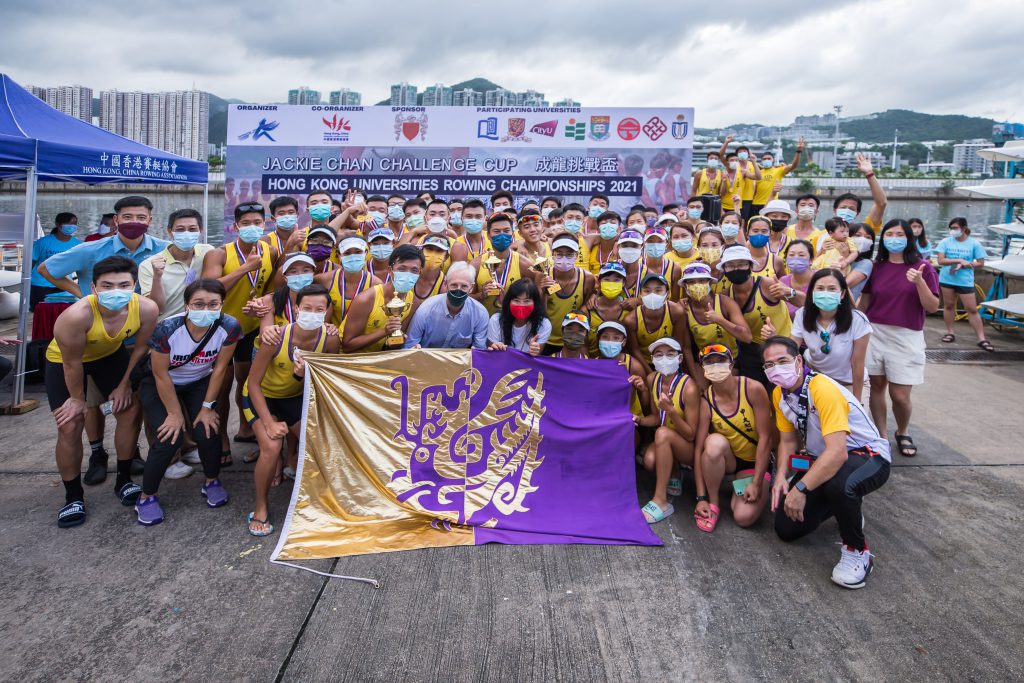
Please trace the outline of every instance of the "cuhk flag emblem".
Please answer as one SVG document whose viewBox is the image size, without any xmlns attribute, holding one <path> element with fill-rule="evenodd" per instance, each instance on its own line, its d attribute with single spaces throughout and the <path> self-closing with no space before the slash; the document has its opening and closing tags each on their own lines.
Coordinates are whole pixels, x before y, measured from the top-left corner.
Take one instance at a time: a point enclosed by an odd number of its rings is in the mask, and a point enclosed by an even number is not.
<svg viewBox="0 0 1024 683">
<path fill-rule="evenodd" d="M 508 119 L 507 125 L 508 133 L 506 136 L 502 137 L 501 142 L 516 141 L 529 142 L 532 140 L 525 135 L 526 129 L 526 122 L 525 118 L 513 117 Z"/>
<path fill-rule="evenodd" d="M 602 141 L 608 139 L 610 134 L 610 116 L 591 116 L 590 121 L 590 139 L 597 141 Z"/>
<path fill-rule="evenodd" d="M 617 132 L 620 138 L 628 141 L 637 138 L 640 134 L 641 130 L 639 121 L 636 118 L 628 117 L 619 122 L 617 128 Z"/>
<path fill-rule="evenodd" d="M 685 138 L 688 132 L 689 124 L 685 119 L 685 117 L 682 113 L 676 116 L 676 121 L 671 124 L 671 133 L 674 138 L 681 140 Z"/>
</svg>

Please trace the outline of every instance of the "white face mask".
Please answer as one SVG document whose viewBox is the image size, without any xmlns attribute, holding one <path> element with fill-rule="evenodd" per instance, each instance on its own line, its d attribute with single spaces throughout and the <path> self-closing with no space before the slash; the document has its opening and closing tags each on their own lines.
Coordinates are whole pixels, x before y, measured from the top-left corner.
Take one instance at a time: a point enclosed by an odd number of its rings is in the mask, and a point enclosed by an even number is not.
<svg viewBox="0 0 1024 683">
<path fill-rule="evenodd" d="M 434 234 L 439 234 L 445 231 L 447 227 L 447 223 L 444 218 L 434 216 L 427 223 L 428 230 Z"/>
<path fill-rule="evenodd" d="M 325 317 L 325 313 L 321 313 L 306 311 L 299 311 L 296 317 L 296 323 L 301 328 L 308 331 L 314 330 L 320 327 L 324 324 Z"/>
<path fill-rule="evenodd" d="M 814 208 L 809 206 L 802 206 L 798 208 L 797 212 L 799 218 L 805 220 L 813 220 L 816 212 Z"/>
<path fill-rule="evenodd" d="M 667 298 L 665 294 L 650 293 L 642 296 L 641 300 L 645 308 L 652 310 L 657 310 L 663 307 Z"/>
<path fill-rule="evenodd" d="M 963 235 L 961 228 L 949 229 L 949 235 L 951 238 L 958 239 Z"/>
<path fill-rule="evenodd" d="M 642 249 L 638 248 L 620 248 L 618 252 L 622 261 L 629 264 L 636 263 L 640 258 L 642 254 Z"/>
<path fill-rule="evenodd" d="M 680 366 L 680 357 L 676 355 L 674 356 L 662 356 L 653 358 L 653 366 L 656 371 L 664 375 L 668 375 L 675 374 L 678 370 Z"/>
<path fill-rule="evenodd" d="M 860 253 L 866 252 L 870 250 L 872 246 L 872 242 L 869 238 L 861 236 L 857 236 L 852 238 L 857 248 Z"/>
</svg>

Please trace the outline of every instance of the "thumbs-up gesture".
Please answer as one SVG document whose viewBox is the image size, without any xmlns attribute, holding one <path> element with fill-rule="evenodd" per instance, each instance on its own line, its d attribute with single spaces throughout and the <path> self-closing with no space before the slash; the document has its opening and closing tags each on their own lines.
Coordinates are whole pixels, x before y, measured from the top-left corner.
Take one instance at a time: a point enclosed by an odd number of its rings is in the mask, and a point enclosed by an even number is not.
<svg viewBox="0 0 1024 683">
<path fill-rule="evenodd" d="M 773 324 L 772 320 L 769 318 L 765 318 L 761 330 L 760 336 L 762 342 L 767 339 L 777 335 L 777 331 Z"/>
<path fill-rule="evenodd" d="M 528 347 L 528 351 L 529 355 L 534 356 L 538 356 L 541 352 L 541 346 L 539 342 L 539 336 L 535 334 L 530 341 Z"/>
<path fill-rule="evenodd" d="M 906 274 L 908 281 L 916 285 L 922 281 L 922 271 L 926 264 L 926 262 L 922 262 L 919 266 L 909 269 Z"/>
</svg>

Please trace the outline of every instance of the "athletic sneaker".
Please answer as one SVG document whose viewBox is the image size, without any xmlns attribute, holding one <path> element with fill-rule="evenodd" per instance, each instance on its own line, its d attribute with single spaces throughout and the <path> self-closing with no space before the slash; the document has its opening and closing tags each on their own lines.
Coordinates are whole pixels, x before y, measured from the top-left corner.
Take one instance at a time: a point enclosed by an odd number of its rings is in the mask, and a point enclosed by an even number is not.
<svg viewBox="0 0 1024 683">
<path fill-rule="evenodd" d="M 197 465 L 201 464 L 201 459 L 199 453 L 198 448 L 194 448 L 183 454 L 181 458 L 181 461 L 190 465 Z"/>
<path fill-rule="evenodd" d="M 207 500 L 207 505 L 212 508 L 219 507 L 227 504 L 229 498 L 227 493 L 218 479 L 215 479 L 208 484 L 204 484 L 201 489 L 201 493 Z"/>
<path fill-rule="evenodd" d="M 866 580 L 872 569 L 871 555 L 867 548 L 862 551 L 855 550 L 843 544 L 841 551 L 841 558 L 838 564 L 834 567 L 831 577 L 832 581 L 838 585 L 851 589 L 858 589 L 865 586 Z"/>
<path fill-rule="evenodd" d="M 150 526 L 158 524 L 162 522 L 164 518 L 163 512 L 156 495 L 148 497 L 145 501 L 141 500 L 135 504 L 135 509 L 139 523 L 146 526 Z"/>
<path fill-rule="evenodd" d="M 182 479 L 188 477 L 194 472 L 194 467 L 179 461 L 169 466 L 165 472 L 165 477 L 169 479 Z"/>
</svg>

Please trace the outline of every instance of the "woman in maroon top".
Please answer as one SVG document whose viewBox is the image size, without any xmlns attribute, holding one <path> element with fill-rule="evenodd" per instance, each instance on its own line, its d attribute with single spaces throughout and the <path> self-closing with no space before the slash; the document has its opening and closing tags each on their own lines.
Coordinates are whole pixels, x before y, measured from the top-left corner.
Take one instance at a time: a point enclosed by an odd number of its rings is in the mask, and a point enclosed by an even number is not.
<svg viewBox="0 0 1024 683">
<path fill-rule="evenodd" d="M 896 422 L 895 438 L 898 451 L 905 457 L 914 457 L 918 451 L 908 432 L 912 406 L 910 397 L 912 387 L 924 382 L 925 346 L 923 330 L 926 314 L 936 312 L 940 305 L 937 273 L 928 261 L 921 257 L 910 225 L 902 219 L 895 219 L 886 223 L 882 230 L 874 269 L 862 292 L 859 306 L 871 323 L 873 331 L 869 344 L 865 369 L 870 379 L 870 412 L 880 434 L 887 435 L 887 410 L 885 394 L 887 388 Z"/>
</svg>

